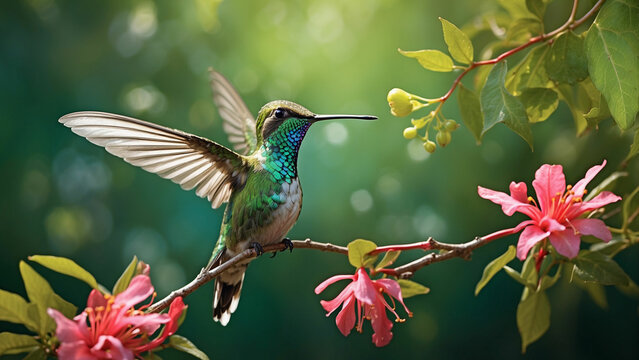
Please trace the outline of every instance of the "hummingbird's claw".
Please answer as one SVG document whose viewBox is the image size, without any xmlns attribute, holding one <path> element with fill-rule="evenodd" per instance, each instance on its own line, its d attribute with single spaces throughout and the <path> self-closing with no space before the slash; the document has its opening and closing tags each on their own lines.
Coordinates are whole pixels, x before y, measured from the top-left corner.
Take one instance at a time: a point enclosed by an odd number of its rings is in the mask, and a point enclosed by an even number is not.
<svg viewBox="0 0 639 360">
<path fill-rule="evenodd" d="M 262 245 L 256 242 L 252 242 L 250 245 L 250 248 L 253 248 L 256 252 L 258 257 L 262 255 L 264 253 L 264 249 L 263 249 Z"/>
<path fill-rule="evenodd" d="M 289 249 L 291 253 L 293 250 L 294 246 L 290 238 L 287 237 L 283 239 L 282 242 L 285 246 L 285 248 L 281 251 L 285 251 L 287 249 Z"/>
</svg>

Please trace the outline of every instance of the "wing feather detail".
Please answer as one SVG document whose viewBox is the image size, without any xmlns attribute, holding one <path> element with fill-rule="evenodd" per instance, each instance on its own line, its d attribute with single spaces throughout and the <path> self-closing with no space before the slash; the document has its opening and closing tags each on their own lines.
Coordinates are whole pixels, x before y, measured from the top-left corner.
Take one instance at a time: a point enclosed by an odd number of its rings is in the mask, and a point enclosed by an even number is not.
<svg viewBox="0 0 639 360">
<path fill-rule="evenodd" d="M 109 152 L 136 166 L 179 184 L 185 190 L 194 190 L 199 197 L 207 198 L 215 208 L 228 201 L 233 189 L 244 184 L 247 172 L 247 163 L 244 157 L 223 146 L 204 138 L 144 121 L 120 115 L 98 112 L 78 112 L 63 116 L 59 121 L 75 133 L 104 148 Z"/>
<path fill-rule="evenodd" d="M 255 119 L 237 92 L 226 78 L 216 71 L 209 69 L 210 74 L 211 86 L 213 93 L 213 99 L 223 120 L 223 129 L 227 133 L 229 141 L 233 144 L 233 148 L 244 155 L 249 154 L 255 151 L 257 143 L 255 128 L 256 123 Z"/>
</svg>

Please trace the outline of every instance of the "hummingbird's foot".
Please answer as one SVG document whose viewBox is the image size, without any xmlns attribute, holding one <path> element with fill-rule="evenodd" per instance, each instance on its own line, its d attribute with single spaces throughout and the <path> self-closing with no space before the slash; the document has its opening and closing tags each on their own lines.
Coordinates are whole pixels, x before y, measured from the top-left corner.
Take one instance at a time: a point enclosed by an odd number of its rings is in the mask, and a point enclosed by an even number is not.
<svg viewBox="0 0 639 360">
<path fill-rule="evenodd" d="M 256 252 L 258 257 L 262 255 L 264 252 L 262 245 L 256 242 L 252 242 L 249 247 L 254 249 Z"/>
<path fill-rule="evenodd" d="M 285 248 L 281 251 L 285 251 L 287 249 L 289 249 L 291 253 L 293 250 L 294 246 L 290 238 L 287 237 L 283 239 L 282 242 L 285 246 Z"/>
</svg>

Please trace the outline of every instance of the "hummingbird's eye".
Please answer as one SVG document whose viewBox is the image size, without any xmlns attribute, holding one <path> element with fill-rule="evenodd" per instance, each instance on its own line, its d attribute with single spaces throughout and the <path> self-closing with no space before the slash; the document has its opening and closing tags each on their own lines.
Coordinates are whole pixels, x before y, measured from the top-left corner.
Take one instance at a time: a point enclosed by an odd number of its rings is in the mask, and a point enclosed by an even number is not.
<svg viewBox="0 0 639 360">
<path fill-rule="evenodd" d="M 286 115 L 286 111 L 284 109 L 278 108 L 274 111 L 274 116 L 279 119 L 281 119 L 285 117 Z"/>
</svg>

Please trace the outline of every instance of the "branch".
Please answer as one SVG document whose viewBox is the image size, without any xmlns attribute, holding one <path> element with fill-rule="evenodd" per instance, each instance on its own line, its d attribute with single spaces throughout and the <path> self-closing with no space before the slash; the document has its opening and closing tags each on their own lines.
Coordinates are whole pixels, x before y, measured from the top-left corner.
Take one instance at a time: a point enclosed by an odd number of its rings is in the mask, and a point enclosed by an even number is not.
<svg viewBox="0 0 639 360">
<path fill-rule="evenodd" d="M 416 271 L 432 263 L 438 262 L 453 258 L 460 257 L 466 259 L 470 259 L 471 252 L 476 248 L 482 246 L 495 239 L 511 234 L 520 230 L 518 227 L 499 231 L 481 238 L 476 238 L 469 242 L 461 244 L 452 244 L 442 243 L 430 238 L 424 242 L 402 245 L 394 245 L 379 247 L 370 254 L 377 254 L 382 252 L 414 249 L 431 250 L 443 250 L 448 252 L 442 253 L 431 253 L 410 263 L 391 269 L 382 269 L 378 272 L 403 278 L 411 277 Z M 168 307 L 173 300 L 178 297 L 184 297 L 215 278 L 234 265 L 246 259 L 257 257 L 257 252 L 250 247 L 217 267 L 208 270 L 204 268 L 191 282 L 179 289 L 173 291 L 167 296 L 148 308 L 147 312 L 158 312 Z M 331 244 L 315 242 L 308 239 L 304 240 L 292 240 L 295 249 L 311 249 L 348 255 L 348 248 Z M 285 244 L 279 243 L 262 247 L 265 253 L 287 250 Z"/>
<path fill-rule="evenodd" d="M 150 312 L 158 312 L 168 307 L 173 300 L 178 297 L 185 297 L 203 285 L 207 283 L 237 263 L 247 259 L 257 257 L 257 252 L 251 248 L 242 252 L 220 265 L 212 269 L 208 270 L 205 268 L 189 283 L 181 288 L 173 291 L 166 297 L 150 306 L 147 311 Z M 293 240 L 292 242 L 295 249 L 314 249 L 326 252 L 332 252 L 347 255 L 349 250 L 345 247 L 339 246 L 328 243 L 319 243 L 308 239 L 304 240 Z M 282 243 L 270 245 L 263 247 L 264 253 L 269 252 L 276 252 L 285 250 L 286 246 Z"/>
<path fill-rule="evenodd" d="M 562 32 L 567 30 L 576 28 L 597 12 L 605 0 L 599 0 L 581 19 L 574 20 L 579 0 L 574 0 L 572 9 L 569 18 L 563 25 L 552 31 L 529 39 L 526 43 L 522 44 L 515 48 L 505 52 L 495 58 L 471 63 L 455 80 L 447 93 L 441 97 L 437 99 L 440 103 L 435 110 L 436 114 L 440 111 L 444 103 L 452 94 L 458 85 L 468 72 L 479 66 L 495 64 L 508 57 L 523 50 L 531 45 L 548 40 Z"/>
</svg>

